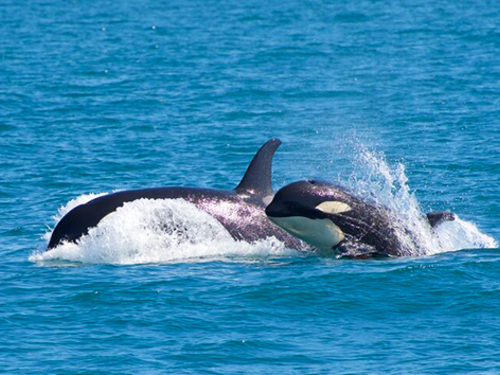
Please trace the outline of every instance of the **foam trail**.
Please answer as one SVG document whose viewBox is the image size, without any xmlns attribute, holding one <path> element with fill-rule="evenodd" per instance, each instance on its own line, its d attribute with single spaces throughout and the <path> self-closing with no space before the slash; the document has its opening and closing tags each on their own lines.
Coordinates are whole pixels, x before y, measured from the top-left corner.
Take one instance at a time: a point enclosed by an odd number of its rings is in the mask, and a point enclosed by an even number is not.
<svg viewBox="0 0 500 375">
<path fill-rule="evenodd" d="M 234 240 L 222 224 L 206 212 L 198 209 L 192 204 L 181 199 L 164 200 L 140 199 L 126 204 L 102 220 L 97 227 L 90 229 L 88 235 L 83 236 L 75 243 L 66 242 L 47 252 L 38 252 L 31 255 L 29 260 L 41 264 L 52 261 L 74 262 L 88 264 L 137 264 L 211 260 L 251 260 L 257 257 L 265 257 L 281 255 L 297 255 L 297 252 L 286 249 L 282 243 L 274 238 L 258 241 L 252 244 Z M 75 199 L 60 210 L 61 213 L 70 211 L 68 206 L 74 207 Z M 76 198 L 78 202 L 87 200 L 88 196 Z"/>
<path fill-rule="evenodd" d="M 356 173 L 352 175 L 347 183 L 351 189 L 359 194 L 372 199 L 389 209 L 393 214 L 392 219 L 399 239 L 415 250 L 412 255 L 427 255 L 463 249 L 478 248 L 493 248 L 498 247 L 497 240 L 481 232 L 473 223 L 465 221 L 457 217 L 455 221 L 443 223 L 434 229 L 430 228 L 425 215 L 414 193 L 412 193 L 409 187 L 404 164 L 398 163 L 392 166 L 387 162 L 383 153 L 376 153 L 369 150 L 364 145 L 358 145 L 355 158 Z M 405 229 L 409 229 L 412 234 L 411 238 Z"/>
</svg>

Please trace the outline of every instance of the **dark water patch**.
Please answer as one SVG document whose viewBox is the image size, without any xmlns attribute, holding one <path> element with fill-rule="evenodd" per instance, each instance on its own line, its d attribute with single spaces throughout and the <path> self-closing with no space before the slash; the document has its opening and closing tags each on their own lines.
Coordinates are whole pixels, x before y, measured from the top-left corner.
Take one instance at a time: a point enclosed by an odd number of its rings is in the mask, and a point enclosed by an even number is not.
<svg viewBox="0 0 500 375">
<path fill-rule="evenodd" d="M 29 231 L 22 227 L 16 227 L 12 229 L 10 229 L 2 233 L 2 235 L 9 236 L 17 236 L 29 233 Z"/>
<path fill-rule="evenodd" d="M 364 93 L 358 91 L 330 90 L 324 91 L 298 92 L 288 93 L 284 92 L 283 97 L 287 98 L 302 99 L 328 99 L 356 97 L 364 96 Z"/>
<path fill-rule="evenodd" d="M 260 89 L 238 89 L 236 90 L 232 90 L 225 93 L 221 98 L 226 98 L 224 97 L 233 98 L 239 98 L 237 97 L 246 98 L 250 97 L 255 98 L 272 98 L 274 97 L 279 93 L 272 91 Z"/>
<path fill-rule="evenodd" d="M 250 15 L 239 18 L 240 23 L 241 22 L 247 22 L 251 23 L 256 22 L 266 21 L 266 18 L 263 17 L 258 15 Z"/>
<path fill-rule="evenodd" d="M 363 23 L 369 20 L 369 17 L 362 13 L 352 12 L 348 12 L 346 13 L 341 13 L 337 14 L 334 18 L 335 21 L 341 23 Z"/>
<path fill-rule="evenodd" d="M 299 58 L 322 57 L 329 57 L 330 55 L 329 53 L 315 49 L 310 49 L 298 47 L 281 47 L 283 48 L 272 49 L 264 51 L 257 53 L 255 57 L 260 60 L 265 59 L 282 59 L 290 56 L 294 56 L 294 58 Z"/>
<path fill-rule="evenodd" d="M 435 31 L 430 28 L 424 28 L 423 27 L 419 28 L 405 29 L 398 31 L 398 33 L 404 35 L 408 34 L 410 35 L 417 34 L 432 35 L 434 32 Z"/>
<path fill-rule="evenodd" d="M 236 112 L 232 112 L 225 115 L 225 120 L 231 121 L 235 121 L 243 119 L 249 119 L 265 117 L 279 117 L 284 116 L 284 113 L 280 111 L 268 112 L 256 112 L 242 111 L 238 111 Z"/>
</svg>

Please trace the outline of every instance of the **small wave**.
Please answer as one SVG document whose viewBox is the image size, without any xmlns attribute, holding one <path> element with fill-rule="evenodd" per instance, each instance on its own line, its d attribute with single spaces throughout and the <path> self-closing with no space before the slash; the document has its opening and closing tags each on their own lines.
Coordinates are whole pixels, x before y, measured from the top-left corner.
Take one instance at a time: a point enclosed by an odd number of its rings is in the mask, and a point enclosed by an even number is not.
<svg viewBox="0 0 500 375">
<path fill-rule="evenodd" d="M 82 237 L 75 243 L 66 242 L 47 252 L 39 251 L 29 257 L 30 261 L 42 264 L 61 261 L 88 264 L 116 264 L 121 265 L 216 260 L 252 260 L 256 258 L 297 254 L 297 252 L 285 248 L 284 244 L 272 237 L 253 243 L 234 240 L 221 223 L 204 211 L 200 210 L 194 205 L 182 199 L 169 199 L 163 200 L 141 199 L 126 204 L 102 220 L 97 227 L 90 229 L 88 234 Z M 71 201 L 59 210 L 57 220 L 76 206 L 93 198 L 98 195 L 84 195 Z M 51 237 L 49 232 L 46 237 Z"/>
</svg>

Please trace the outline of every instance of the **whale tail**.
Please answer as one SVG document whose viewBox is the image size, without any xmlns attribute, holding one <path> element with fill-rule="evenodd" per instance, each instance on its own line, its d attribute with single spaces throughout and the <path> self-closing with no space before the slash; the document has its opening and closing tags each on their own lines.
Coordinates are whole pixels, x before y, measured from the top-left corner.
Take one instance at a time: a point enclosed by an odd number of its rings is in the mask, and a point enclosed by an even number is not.
<svg viewBox="0 0 500 375">
<path fill-rule="evenodd" d="M 271 139 L 264 144 L 255 155 L 239 185 L 234 189 L 237 194 L 252 194 L 265 197 L 274 195 L 271 178 L 272 176 L 272 161 L 275 152 L 281 144 L 280 139 Z"/>
</svg>

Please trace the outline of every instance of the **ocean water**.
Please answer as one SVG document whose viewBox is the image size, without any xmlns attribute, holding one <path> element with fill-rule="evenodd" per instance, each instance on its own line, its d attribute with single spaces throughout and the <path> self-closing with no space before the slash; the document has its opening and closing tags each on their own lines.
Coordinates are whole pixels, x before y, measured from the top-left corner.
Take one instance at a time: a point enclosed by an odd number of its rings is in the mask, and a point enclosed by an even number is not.
<svg viewBox="0 0 500 375">
<path fill-rule="evenodd" d="M 62 2 L 2 0 L 0 10 L 0 374 L 276 374 L 500 374 L 500 76 L 500 7 L 490 1 L 373 1 L 342 2 L 256 1 L 78 1 Z M 233 240 L 213 218 L 183 201 L 138 201 L 128 204 L 80 241 L 43 253 L 51 229 L 67 210 L 98 195 L 126 189 L 178 185 L 230 189 L 237 185 L 258 146 L 274 136 L 284 141 L 274 158 L 274 188 L 304 178 L 319 178 L 340 183 L 393 209 L 419 235 L 420 251 L 412 257 L 384 260 L 350 260 L 290 250 L 272 238 L 249 244 Z M 453 210 L 460 219 L 442 226 L 433 236 L 422 225 L 421 214 L 433 210 Z M 190 227 L 188 232 L 166 234 L 157 228 L 164 222 Z"/>
</svg>

